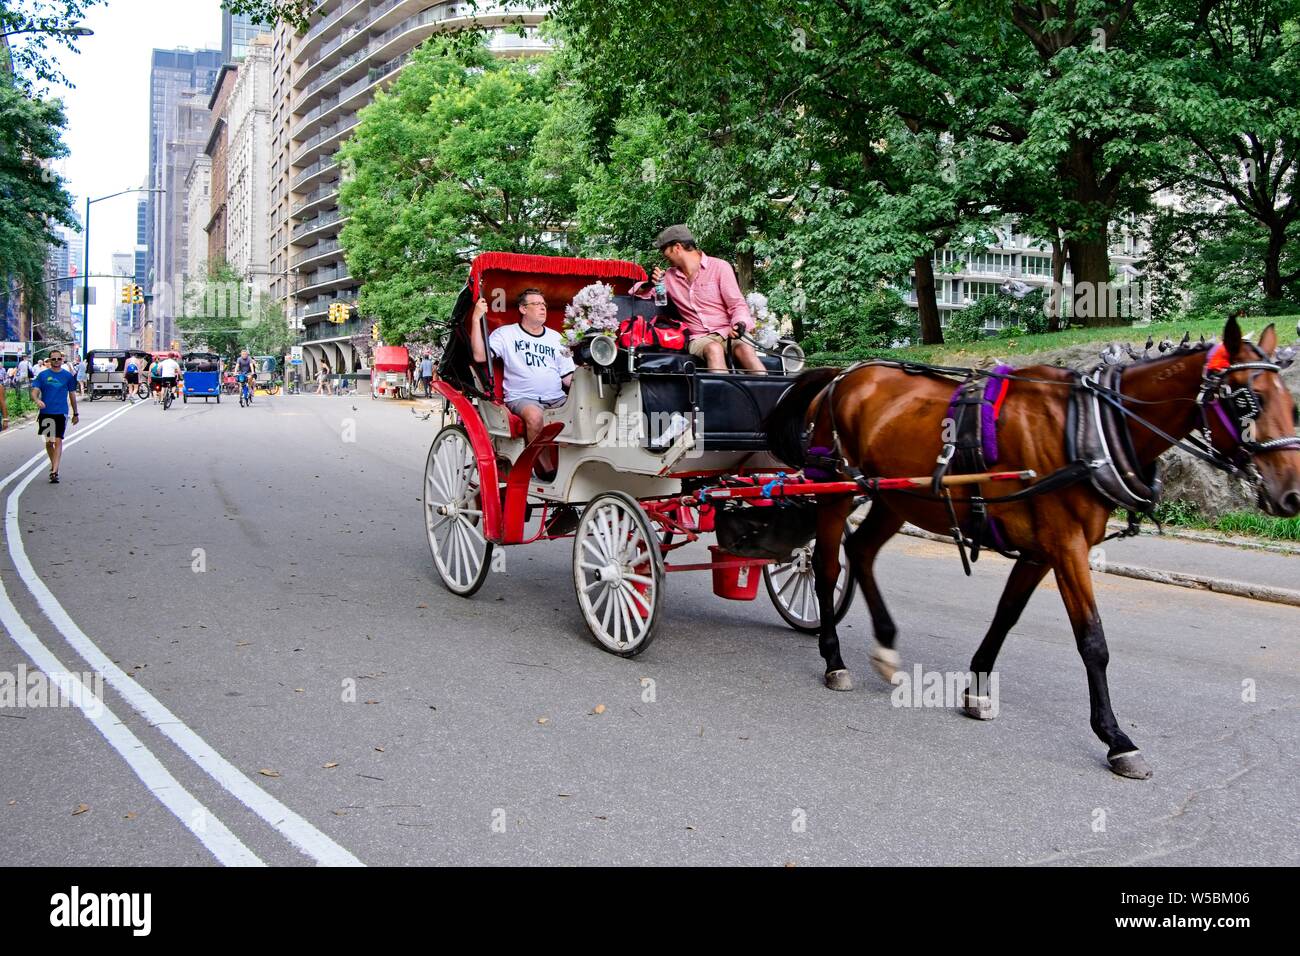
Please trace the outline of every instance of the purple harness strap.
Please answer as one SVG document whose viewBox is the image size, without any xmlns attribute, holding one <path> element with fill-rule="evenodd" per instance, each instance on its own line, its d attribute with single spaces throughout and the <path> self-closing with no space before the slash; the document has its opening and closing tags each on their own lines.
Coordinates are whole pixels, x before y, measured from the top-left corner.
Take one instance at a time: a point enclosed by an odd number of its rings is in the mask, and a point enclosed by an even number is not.
<svg viewBox="0 0 1300 956">
<path fill-rule="evenodd" d="M 991 464 L 998 460 L 997 423 L 997 411 L 994 404 L 1003 386 L 1004 376 L 1015 372 L 1015 367 L 999 363 L 990 373 L 984 385 L 983 397 L 984 401 L 979 406 L 982 446 L 985 461 Z M 960 386 L 954 392 L 947 411 L 948 418 L 955 420 L 959 410 L 958 405 L 964 385 Z"/>
</svg>

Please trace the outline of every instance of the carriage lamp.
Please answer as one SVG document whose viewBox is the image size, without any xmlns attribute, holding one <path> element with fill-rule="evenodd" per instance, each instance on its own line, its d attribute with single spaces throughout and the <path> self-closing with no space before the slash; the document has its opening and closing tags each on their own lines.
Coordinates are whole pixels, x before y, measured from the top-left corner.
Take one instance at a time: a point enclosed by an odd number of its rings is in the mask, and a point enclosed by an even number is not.
<svg viewBox="0 0 1300 956">
<path fill-rule="evenodd" d="M 589 352 L 592 362 L 605 367 L 612 365 L 616 358 L 618 349 L 617 344 L 613 336 L 606 334 L 602 334 L 589 339 Z"/>
<path fill-rule="evenodd" d="M 780 351 L 783 373 L 788 374 L 794 374 L 803 370 L 805 363 L 805 352 L 796 342 L 790 341 L 783 345 Z"/>
</svg>

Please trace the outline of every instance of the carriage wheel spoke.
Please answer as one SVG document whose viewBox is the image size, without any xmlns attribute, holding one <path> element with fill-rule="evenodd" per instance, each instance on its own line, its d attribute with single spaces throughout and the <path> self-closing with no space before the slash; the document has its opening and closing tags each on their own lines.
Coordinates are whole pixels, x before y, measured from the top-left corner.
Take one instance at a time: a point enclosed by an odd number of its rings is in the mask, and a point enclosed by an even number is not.
<svg viewBox="0 0 1300 956">
<path fill-rule="evenodd" d="M 633 639 L 634 635 L 629 606 L 630 601 L 626 596 L 624 590 L 620 587 L 616 591 L 619 607 L 618 606 L 619 614 L 622 619 L 626 635 L 624 643 L 628 643 Z"/>
<path fill-rule="evenodd" d="M 628 588 L 626 592 L 632 600 L 639 602 L 647 615 L 651 612 L 650 604 L 649 604 L 644 595 L 635 588 Z M 636 614 L 640 617 L 640 611 Z"/>
<path fill-rule="evenodd" d="M 641 584 L 652 588 L 655 583 L 653 578 L 648 576 L 634 573 L 624 573 L 625 580 Z"/>
</svg>

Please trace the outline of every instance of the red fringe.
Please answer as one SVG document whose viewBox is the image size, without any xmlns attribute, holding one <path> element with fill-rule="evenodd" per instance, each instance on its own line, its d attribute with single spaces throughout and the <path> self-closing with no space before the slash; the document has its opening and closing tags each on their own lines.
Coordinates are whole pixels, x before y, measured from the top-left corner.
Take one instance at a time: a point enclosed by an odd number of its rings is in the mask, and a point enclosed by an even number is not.
<svg viewBox="0 0 1300 956">
<path fill-rule="evenodd" d="M 496 270 L 544 275 L 572 275 L 590 278 L 594 281 L 598 279 L 622 279 L 636 282 L 645 280 L 647 276 L 643 268 L 636 263 L 620 260 L 603 260 L 521 254 L 505 252 L 487 252 L 479 255 L 472 261 L 469 285 L 473 294 L 478 295 L 480 277 L 485 271 Z"/>
</svg>

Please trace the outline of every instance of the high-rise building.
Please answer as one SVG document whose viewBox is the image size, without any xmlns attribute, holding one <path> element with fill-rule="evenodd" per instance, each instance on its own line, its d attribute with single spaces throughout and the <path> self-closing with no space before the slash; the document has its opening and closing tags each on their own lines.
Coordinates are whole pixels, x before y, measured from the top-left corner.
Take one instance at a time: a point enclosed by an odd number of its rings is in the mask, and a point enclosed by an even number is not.
<svg viewBox="0 0 1300 956">
<path fill-rule="evenodd" d="M 204 227 L 207 234 L 207 259 L 211 269 L 226 260 L 227 208 L 227 147 L 229 139 L 228 106 L 238 73 L 238 64 L 226 63 L 220 70 L 209 103 L 209 110 L 211 125 L 203 153 L 210 159 L 211 179 L 211 201 Z"/>
<path fill-rule="evenodd" d="M 222 9 L 222 46 L 221 50 L 223 62 L 227 63 L 244 59 L 254 38 L 260 34 L 271 32 L 271 28 L 255 21 L 247 14 L 234 14 Z"/>
<path fill-rule="evenodd" d="M 266 290 L 268 286 L 270 163 L 271 156 L 272 42 L 268 35 L 259 35 L 249 42 L 227 105 L 228 139 L 225 164 L 226 258 L 237 274 L 244 276 L 255 289 Z"/>
<path fill-rule="evenodd" d="M 349 276 L 338 236 L 346 221 L 337 204 L 341 171 L 334 154 L 358 122 L 358 112 L 373 99 L 376 91 L 391 85 L 415 48 L 433 35 L 477 25 L 489 27 L 488 47 L 499 56 L 520 56 L 547 51 L 548 45 L 535 31 L 546 10 L 537 3 L 448 2 L 430 4 L 428 0 L 320 0 L 307 31 L 299 37 L 283 26 L 276 29 L 273 45 L 270 224 L 272 237 L 270 256 L 273 295 L 284 300 L 288 316 L 303 328 L 304 360 L 310 375 L 325 358 L 335 370 L 351 372 L 360 366 L 360 358 L 348 340 L 362 328 L 359 319 L 338 326 L 325 321 L 331 303 L 355 304 L 359 285 Z"/>
<path fill-rule="evenodd" d="M 150 94 L 150 145 L 148 186 L 165 192 L 148 194 L 148 213 L 145 239 L 148 269 L 144 284 L 151 300 L 157 340 L 163 344 L 174 338 L 174 319 L 182 304 L 181 281 L 187 261 L 188 230 L 186 220 L 188 207 L 184 184 L 194 159 L 206 141 L 209 131 L 207 103 L 222 63 L 221 50 L 154 49 L 152 55 Z"/>
<path fill-rule="evenodd" d="M 137 347 L 139 342 L 133 341 L 132 314 L 140 307 L 121 303 L 121 287 L 134 283 L 135 256 L 133 252 L 112 253 L 112 275 L 122 277 L 119 282 L 115 283 L 114 300 L 115 335 L 112 339 L 112 347 L 117 348 Z"/>
<path fill-rule="evenodd" d="M 187 213 L 188 236 L 185 275 L 187 287 L 207 274 L 209 258 L 208 234 L 206 228 L 210 217 L 212 160 L 205 152 L 196 156 L 186 177 Z"/>
</svg>

